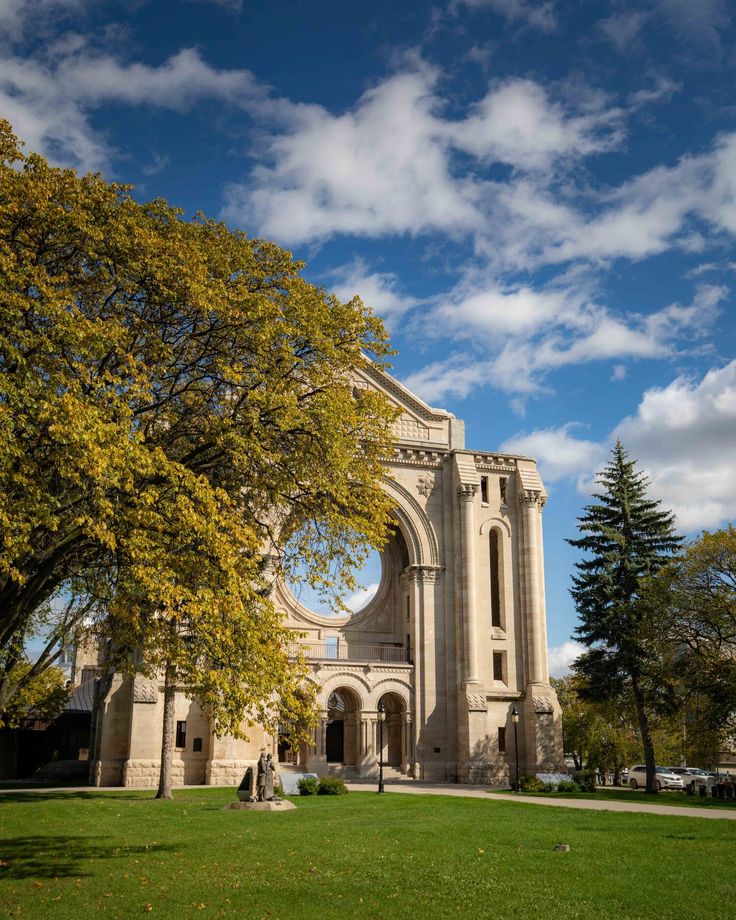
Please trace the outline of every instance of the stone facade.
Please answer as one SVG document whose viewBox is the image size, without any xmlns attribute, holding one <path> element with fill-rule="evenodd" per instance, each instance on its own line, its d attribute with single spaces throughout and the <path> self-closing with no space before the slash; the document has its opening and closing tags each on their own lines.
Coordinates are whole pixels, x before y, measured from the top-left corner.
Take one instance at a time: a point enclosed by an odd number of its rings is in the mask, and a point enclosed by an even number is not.
<svg viewBox="0 0 736 920">
<path fill-rule="evenodd" d="M 547 496 L 533 459 L 465 448 L 463 423 L 446 412 L 429 407 L 386 373 L 368 366 L 353 385 L 383 390 L 400 408 L 393 454 L 385 459 L 387 489 L 395 503 L 396 532 L 382 552 L 382 577 L 376 594 L 364 609 L 351 616 L 323 616 L 304 607 L 282 582 L 274 586 L 274 598 L 289 624 L 299 631 L 317 691 L 321 717 L 310 742 L 293 752 L 256 729 L 248 742 L 214 736 L 200 707 L 182 693 L 177 699 L 177 720 L 185 729 L 175 759 L 174 782 L 236 785 L 264 745 L 282 760 L 320 774 L 334 772 L 349 776 L 375 776 L 379 755 L 390 772 L 424 780 L 487 783 L 507 781 L 516 759 L 510 712 L 517 707 L 519 758 L 522 773 L 563 769 L 560 709 L 548 676 L 542 534 L 542 512 Z M 153 785 L 157 782 L 163 690 L 159 683 L 115 676 L 105 693 L 93 773 L 100 784 Z M 379 725 L 379 702 L 387 715 Z"/>
</svg>

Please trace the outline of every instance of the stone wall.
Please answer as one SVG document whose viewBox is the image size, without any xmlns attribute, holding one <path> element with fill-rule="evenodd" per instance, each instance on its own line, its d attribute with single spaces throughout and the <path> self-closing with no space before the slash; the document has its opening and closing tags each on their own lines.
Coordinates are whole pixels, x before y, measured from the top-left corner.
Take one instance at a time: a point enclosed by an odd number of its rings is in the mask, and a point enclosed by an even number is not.
<svg viewBox="0 0 736 920">
<path fill-rule="evenodd" d="M 257 761 L 253 760 L 235 761 L 237 760 L 227 761 L 208 761 L 205 782 L 207 785 L 216 786 L 239 786 L 248 767 L 252 767 L 255 771 L 257 768 Z"/>
</svg>

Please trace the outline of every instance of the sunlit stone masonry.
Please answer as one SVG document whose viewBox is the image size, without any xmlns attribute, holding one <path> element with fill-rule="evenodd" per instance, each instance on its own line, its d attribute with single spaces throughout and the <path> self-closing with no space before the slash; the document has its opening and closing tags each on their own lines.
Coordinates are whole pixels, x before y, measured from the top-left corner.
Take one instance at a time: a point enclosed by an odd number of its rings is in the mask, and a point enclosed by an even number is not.
<svg viewBox="0 0 736 920">
<path fill-rule="evenodd" d="M 518 756 L 522 773 L 563 769 L 560 709 L 548 675 L 542 529 L 542 514 L 547 495 L 533 459 L 465 448 L 463 422 L 445 411 L 430 407 L 386 373 L 368 365 L 354 386 L 382 390 L 401 409 L 392 456 L 387 458 L 385 487 L 395 501 L 395 534 L 381 552 L 381 576 L 377 591 L 364 608 L 351 615 L 323 615 L 305 607 L 282 582 L 275 587 L 275 600 L 290 624 L 307 637 L 299 639 L 311 664 L 310 677 L 318 689 L 319 721 L 310 741 L 291 751 L 283 741 L 254 730 L 249 742 L 214 736 L 200 707 L 182 693 L 178 696 L 175 783 L 236 784 L 265 746 L 285 769 L 341 774 L 347 778 L 376 776 L 380 756 L 386 776 L 468 783 L 506 782 L 514 776 L 516 758 L 511 710 L 518 709 Z M 152 785 L 158 780 L 163 690 L 158 682 L 115 675 L 103 693 L 94 748 L 90 753 L 97 784 Z M 77 675 L 95 662 L 78 660 Z"/>
</svg>

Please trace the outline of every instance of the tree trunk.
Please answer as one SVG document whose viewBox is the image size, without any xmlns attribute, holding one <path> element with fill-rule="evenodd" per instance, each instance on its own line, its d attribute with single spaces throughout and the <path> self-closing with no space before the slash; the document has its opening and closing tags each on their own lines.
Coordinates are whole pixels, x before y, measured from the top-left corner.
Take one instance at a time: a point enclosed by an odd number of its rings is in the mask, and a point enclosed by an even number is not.
<svg viewBox="0 0 736 920">
<path fill-rule="evenodd" d="M 94 700 L 91 718 L 89 748 L 89 768 L 88 781 L 89 785 L 99 785 L 99 764 L 102 740 L 101 733 L 101 716 L 106 696 L 112 684 L 113 672 L 108 669 L 95 679 Z"/>
<path fill-rule="evenodd" d="M 653 794 L 658 791 L 655 784 L 656 778 L 655 756 L 648 716 L 644 706 L 643 695 L 639 683 L 637 674 L 632 674 L 632 691 L 637 712 L 646 769 L 646 791 Z"/>
<path fill-rule="evenodd" d="M 172 665 L 168 665 L 165 672 L 163 722 L 161 760 L 159 782 L 156 798 L 167 799 L 172 799 L 172 778 L 173 756 L 175 744 L 175 706 L 176 684 L 176 668 Z"/>
</svg>

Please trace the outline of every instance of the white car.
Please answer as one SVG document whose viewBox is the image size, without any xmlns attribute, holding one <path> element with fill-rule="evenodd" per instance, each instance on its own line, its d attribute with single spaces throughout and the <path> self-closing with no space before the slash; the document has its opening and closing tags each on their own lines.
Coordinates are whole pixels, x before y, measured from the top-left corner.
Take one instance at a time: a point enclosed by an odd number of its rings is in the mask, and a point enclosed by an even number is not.
<svg viewBox="0 0 736 920">
<path fill-rule="evenodd" d="M 655 788 L 659 791 L 663 789 L 674 789 L 681 790 L 684 788 L 683 777 L 671 772 L 669 768 L 658 766 L 656 768 Z M 642 788 L 646 788 L 646 766 L 642 765 L 638 765 L 629 768 L 629 783 L 632 789 Z"/>
<path fill-rule="evenodd" d="M 696 767 L 673 767 L 669 770 L 682 778 L 684 786 L 688 786 L 693 783 L 697 787 L 704 785 L 709 785 L 711 782 L 711 777 L 704 771 Z"/>
</svg>

